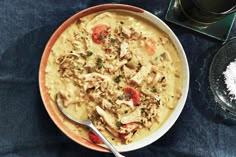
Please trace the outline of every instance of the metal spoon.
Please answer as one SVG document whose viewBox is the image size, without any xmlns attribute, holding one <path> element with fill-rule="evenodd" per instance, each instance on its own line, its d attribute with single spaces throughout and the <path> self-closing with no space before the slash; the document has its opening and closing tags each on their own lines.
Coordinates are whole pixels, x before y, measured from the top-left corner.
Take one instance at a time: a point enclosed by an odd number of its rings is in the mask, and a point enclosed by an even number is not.
<svg viewBox="0 0 236 157">
<path fill-rule="evenodd" d="M 76 119 L 67 113 L 65 112 L 62 101 L 61 96 L 61 95 L 59 92 L 56 96 L 56 103 L 58 106 L 61 112 L 69 119 L 79 124 L 81 124 L 87 126 L 92 129 L 92 131 L 98 135 L 99 137 L 110 150 L 116 157 L 126 157 L 122 155 L 121 155 L 107 139 L 101 134 L 93 124 L 91 120 L 87 119 L 88 120 L 80 120 Z"/>
</svg>

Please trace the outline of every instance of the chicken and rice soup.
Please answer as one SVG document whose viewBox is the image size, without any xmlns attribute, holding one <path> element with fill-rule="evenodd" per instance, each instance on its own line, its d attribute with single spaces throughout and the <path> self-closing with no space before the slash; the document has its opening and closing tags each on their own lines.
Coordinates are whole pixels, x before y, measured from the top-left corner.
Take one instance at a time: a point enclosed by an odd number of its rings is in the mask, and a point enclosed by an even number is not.
<svg viewBox="0 0 236 157">
<path fill-rule="evenodd" d="M 159 128 L 172 112 L 182 94 L 183 73 L 180 58 L 175 48 L 167 35 L 152 24 L 146 20 L 132 14 L 115 11 L 105 11 L 89 15 L 79 19 L 68 27 L 60 36 L 52 48 L 49 56 L 46 71 L 46 85 L 49 92 L 51 104 L 65 124 L 75 133 L 95 143 L 100 144 L 101 140 L 92 132 L 85 127 L 72 123 L 63 117 L 56 108 L 55 101 L 56 97 L 60 97 L 66 110 L 73 116 L 80 119 L 91 119 L 94 124 L 110 142 L 116 145 L 127 144 L 141 139 L 151 134 Z"/>
</svg>

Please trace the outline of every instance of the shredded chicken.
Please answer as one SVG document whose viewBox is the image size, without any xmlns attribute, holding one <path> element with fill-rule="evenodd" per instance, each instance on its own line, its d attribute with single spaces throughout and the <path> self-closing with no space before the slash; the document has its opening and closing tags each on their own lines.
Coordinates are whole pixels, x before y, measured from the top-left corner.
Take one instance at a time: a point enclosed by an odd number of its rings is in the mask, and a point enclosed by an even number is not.
<svg viewBox="0 0 236 157">
<path fill-rule="evenodd" d="M 142 116 L 141 117 L 141 112 L 140 108 L 137 108 L 136 110 L 126 115 L 122 116 L 120 120 L 121 122 L 121 123 L 125 124 L 133 122 L 141 122 Z"/>
<path fill-rule="evenodd" d="M 120 58 L 121 58 L 128 54 L 128 43 L 126 42 L 122 42 L 121 45 L 120 50 L 121 48 L 120 54 Z"/>
<path fill-rule="evenodd" d="M 131 30 L 125 27 L 122 27 L 122 33 L 128 38 L 130 38 L 132 33 Z"/>
<path fill-rule="evenodd" d="M 140 70 L 135 76 L 131 78 L 131 81 L 135 82 L 136 84 L 140 85 L 141 83 L 151 70 L 152 66 L 151 64 L 146 64 L 148 65 L 143 65 Z"/>
<path fill-rule="evenodd" d="M 126 134 L 132 132 L 137 129 L 139 129 L 137 128 L 141 125 L 138 123 L 129 123 L 125 125 L 120 127 L 119 133 Z"/>
<path fill-rule="evenodd" d="M 127 101 L 123 100 L 119 100 L 119 99 L 116 101 L 117 102 L 115 103 L 119 105 L 124 104 L 132 108 L 134 107 L 133 101 L 131 100 Z"/>
<path fill-rule="evenodd" d="M 116 124 L 117 122 L 114 115 L 113 114 L 109 112 L 105 112 L 101 107 L 97 106 L 96 105 L 96 110 L 98 114 L 102 117 L 106 124 L 111 128 L 115 130 L 117 129 Z"/>
</svg>

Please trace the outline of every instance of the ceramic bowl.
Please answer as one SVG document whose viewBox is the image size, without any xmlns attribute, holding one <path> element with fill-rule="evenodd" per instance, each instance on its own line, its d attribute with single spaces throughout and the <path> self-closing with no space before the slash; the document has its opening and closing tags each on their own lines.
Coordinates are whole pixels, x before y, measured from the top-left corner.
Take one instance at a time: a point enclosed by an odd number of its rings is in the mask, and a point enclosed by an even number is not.
<svg viewBox="0 0 236 157">
<path fill-rule="evenodd" d="M 164 135 L 173 125 L 179 116 L 185 104 L 187 96 L 189 85 L 189 69 L 187 59 L 183 48 L 180 42 L 176 36 L 170 28 L 160 19 L 154 15 L 140 8 L 128 5 L 118 4 L 103 4 L 105 5 L 100 5 L 89 8 L 79 12 L 74 15 L 64 22 L 53 34 L 47 44 L 42 57 L 39 72 L 39 83 L 41 96 L 45 107 L 48 113 L 53 121 L 63 133 L 67 135 L 71 139 L 76 142 L 88 148 L 99 151 L 104 152 L 108 152 L 107 148 L 97 145 L 74 133 L 65 125 L 63 124 L 62 120 L 55 111 L 55 107 L 50 104 L 50 100 L 49 96 L 48 91 L 45 84 L 45 69 L 47 65 L 47 61 L 50 53 L 50 51 L 53 46 L 55 42 L 63 31 L 74 22 L 78 19 L 90 14 L 101 11 L 108 10 L 116 10 L 124 12 L 128 12 L 144 18 L 151 22 L 159 29 L 163 31 L 168 34 L 170 39 L 171 39 L 177 50 L 181 59 L 184 76 L 183 84 L 182 89 L 182 95 L 177 105 L 169 117 L 159 129 L 155 132 L 142 140 L 132 143 L 126 145 L 116 146 L 117 150 L 121 152 L 125 152 L 138 149 L 148 145 L 154 142 Z"/>
</svg>

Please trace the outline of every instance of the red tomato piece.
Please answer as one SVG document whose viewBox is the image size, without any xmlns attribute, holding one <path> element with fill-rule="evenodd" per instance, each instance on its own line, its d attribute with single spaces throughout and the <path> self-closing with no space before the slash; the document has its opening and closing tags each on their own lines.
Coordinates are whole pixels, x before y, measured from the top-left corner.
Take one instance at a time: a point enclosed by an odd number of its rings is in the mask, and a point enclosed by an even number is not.
<svg viewBox="0 0 236 157">
<path fill-rule="evenodd" d="M 129 123 L 125 124 L 124 124 L 120 127 L 126 129 L 127 133 L 133 132 L 137 130 L 139 126 L 140 125 L 134 122 Z"/>
<path fill-rule="evenodd" d="M 155 40 L 152 38 L 148 38 L 145 43 L 145 47 L 147 51 L 148 55 L 152 55 L 155 54 L 156 50 L 156 44 L 157 44 Z"/>
<path fill-rule="evenodd" d="M 124 124 L 120 127 L 127 128 L 129 130 L 128 133 L 119 133 L 119 138 L 120 138 L 122 142 L 126 142 L 124 141 L 128 138 L 127 137 L 128 134 L 137 130 L 139 126 L 137 123 L 133 122 L 125 124 Z"/>
<path fill-rule="evenodd" d="M 135 131 L 138 127 L 139 125 L 138 124 L 134 122 L 129 122 L 131 123 L 124 124 L 120 127 L 127 128 L 129 127 L 132 128 L 131 132 Z"/>
<path fill-rule="evenodd" d="M 105 40 L 103 40 L 107 37 L 108 33 L 108 30 L 110 27 L 104 24 L 102 24 L 95 26 L 93 29 L 92 38 L 95 43 L 100 44 L 105 42 Z"/>
<path fill-rule="evenodd" d="M 123 143 L 124 141 L 125 143 L 126 137 L 128 134 L 125 134 L 119 133 L 119 137 Z"/>
<path fill-rule="evenodd" d="M 140 96 L 139 92 L 135 89 L 131 87 L 126 87 L 124 90 L 125 93 L 130 95 L 131 98 L 134 104 L 134 105 L 138 105 L 140 102 Z"/>
<path fill-rule="evenodd" d="M 93 142 L 97 144 L 102 144 L 103 142 L 94 132 L 90 131 L 89 132 L 89 139 Z"/>
</svg>

